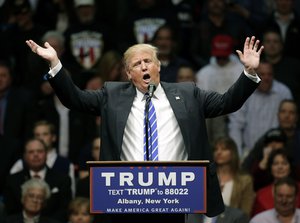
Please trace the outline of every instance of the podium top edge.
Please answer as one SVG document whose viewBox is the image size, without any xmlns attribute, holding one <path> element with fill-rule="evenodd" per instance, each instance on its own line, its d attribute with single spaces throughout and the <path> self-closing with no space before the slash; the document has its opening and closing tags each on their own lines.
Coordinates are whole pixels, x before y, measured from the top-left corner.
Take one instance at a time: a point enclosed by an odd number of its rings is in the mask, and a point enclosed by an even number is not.
<svg viewBox="0 0 300 223">
<path fill-rule="evenodd" d="M 123 166 L 121 165 L 128 166 L 130 165 L 135 166 L 156 166 L 171 165 L 176 166 L 176 165 L 180 166 L 191 165 L 207 165 L 211 162 L 208 160 L 189 160 L 185 161 L 88 161 L 85 163 L 91 166 L 103 166 L 118 165 Z"/>
</svg>

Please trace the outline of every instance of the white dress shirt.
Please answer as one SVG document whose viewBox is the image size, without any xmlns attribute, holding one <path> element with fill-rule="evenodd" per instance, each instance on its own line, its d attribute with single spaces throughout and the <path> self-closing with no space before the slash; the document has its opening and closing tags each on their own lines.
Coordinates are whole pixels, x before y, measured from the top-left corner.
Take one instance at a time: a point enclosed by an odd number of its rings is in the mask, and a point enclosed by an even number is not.
<svg viewBox="0 0 300 223">
<path fill-rule="evenodd" d="M 186 150 L 181 132 L 176 118 L 164 91 L 160 84 L 159 84 L 151 100 L 155 108 L 157 120 L 158 140 L 158 160 L 162 161 L 166 161 L 187 160 L 188 155 Z M 144 161 L 144 131 L 143 127 L 144 121 L 145 98 L 143 93 L 136 89 L 136 94 L 125 128 L 122 147 L 121 160 L 129 161 Z"/>
<path fill-rule="evenodd" d="M 39 176 L 39 180 L 40 179 L 44 180 L 46 175 L 46 172 L 47 170 L 45 166 L 43 169 L 37 172 L 30 170 L 29 171 L 31 178 L 34 178 L 35 176 Z"/>
</svg>

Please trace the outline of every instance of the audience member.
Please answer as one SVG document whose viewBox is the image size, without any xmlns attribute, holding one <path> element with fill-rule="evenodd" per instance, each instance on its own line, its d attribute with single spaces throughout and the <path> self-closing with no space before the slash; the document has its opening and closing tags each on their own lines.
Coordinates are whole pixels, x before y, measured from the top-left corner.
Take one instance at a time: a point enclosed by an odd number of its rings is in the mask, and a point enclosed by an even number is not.
<svg viewBox="0 0 300 223">
<path fill-rule="evenodd" d="M 215 91 L 220 93 L 224 93 L 239 77 L 238 73 L 243 70 L 243 66 L 240 62 L 237 56 L 233 55 L 233 40 L 231 36 L 227 35 L 216 35 L 212 40 L 210 63 L 199 70 L 196 75 L 197 85 L 200 89 L 207 90 Z M 220 116 L 215 118 L 206 119 L 207 130 L 209 139 L 211 143 L 220 137 L 228 135 L 227 125 L 228 121 L 228 115 L 224 116 Z"/>
<path fill-rule="evenodd" d="M 90 202 L 88 198 L 82 197 L 76 197 L 70 202 L 68 210 L 68 219 L 69 219 L 68 223 L 95 223 L 94 218 L 89 212 L 90 210 Z"/>
<path fill-rule="evenodd" d="M 228 5 L 226 5 L 226 0 L 207 0 L 204 6 L 201 17 L 198 23 L 194 27 L 193 35 L 190 46 L 191 48 L 190 50 L 193 61 L 197 69 L 199 69 L 208 63 L 211 55 L 211 41 L 213 37 L 219 34 L 227 34 L 233 38 L 233 48 L 234 50 L 242 48 L 243 44 L 242 40 L 247 36 L 253 34 L 247 24 L 243 20 L 239 19 L 233 14 L 228 11 Z"/>
<path fill-rule="evenodd" d="M 277 150 L 274 150 L 270 155 L 268 160 L 267 169 L 269 173 L 272 177 L 273 178 L 273 182 L 269 185 L 262 188 L 257 191 L 255 201 L 253 205 L 252 216 L 253 216 L 263 211 L 268 210 L 274 208 L 274 193 L 273 195 L 274 188 L 274 184 L 279 180 L 286 177 L 290 177 L 295 178 L 294 167 L 291 159 L 288 155 L 285 150 L 281 149 Z M 296 199 L 297 203 L 296 202 L 297 207 L 300 207 L 300 195 L 298 194 Z M 299 182 L 298 184 L 298 188 L 300 186 Z"/>
<path fill-rule="evenodd" d="M 220 137 L 214 144 L 213 153 L 215 162 L 217 167 L 217 172 L 222 192 L 222 196 L 224 201 L 224 204 L 231 207 L 238 208 L 244 212 L 245 214 L 249 216 L 251 211 L 255 195 L 253 189 L 253 185 L 251 176 L 240 171 L 240 165 L 238 152 L 237 147 L 235 143 L 231 138 L 225 137 Z"/>
<path fill-rule="evenodd" d="M 299 222 L 300 216 L 300 209 L 296 208 L 297 197 L 299 197 L 299 185 L 291 178 L 284 178 L 277 181 L 274 186 L 274 208 L 263 212 L 256 215 L 250 220 L 250 223 L 278 223 L 282 222 L 287 223 L 294 223 Z"/>
<path fill-rule="evenodd" d="M 264 142 L 263 147 L 259 147 L 259 153 L 257 148 L 253 149 L 244 160 L 243 165 L 244 169 L 247 169 L 244 167 L 248 166 L 248 169 L 254 180 L 254 190 L 256 191 L 261 188 L 268 185 L 272 182 L 272 177 L 268 174 L 267 167 L 267 163 L 271 152 L 278 149 L 285 149 L 287 141 L 287 138 L 285 134 L 282 129 L 278 128 L 271 128 L 264 136 Z"/>
<path fill-rule="evenodd" d="M 66 158 L 61 156 L 57 153 L 57 148 L 56 150 L 55 145 L 57 138 L 55 134 L 56 130 L 55 131 L 55 126 L 51 123 L 47 121 L 43 120 L 41 120 L 34 123 L 33 132 L 34 137 L 38 139 L 42 140 L 47 148 L 47 157 L 46 161 L 47 167 L 61 173 L 63 173 L 67 175 L 71 178 L 72 188 L 73 194 L 75 194 L 75 171 L 74 166 L 70 161 L 70 160 Z M 16 162 L 12 167 L 9 174 L 13 174 L 18 172 L 24 169 L 24 160 L 20 159 L 16 161 Z"/>
<path fill-rule="evenodd" d="M 122 57 L 119 52 L 112 50 L 103 54 L 99 63 L 99 65 L 96 71 L 96 74 L 100 76 L 103 80 L 103 82 L 108 81 L 118 81 L 122 80 L 122 72 L 123 66 L 122 61 Z"/>
<path fill-rule="evenodd" d="M 186 64 L 188 65 L 190 63 L 188 61 L 178 56 L 178 52 L 179 42 L 177 35 L 175 31 L 171 26 L 167 25 L 163 25 L 157 29 L 152 39 L 151 43 L 158 48 L 158 59 L 159 59 L 161 63 L 160 70 L 160 75 L 161 81 L 170 82 L 176 82 L 176 75 L 180 66 Z"/>
<path fill-rule="evenodd" d="M 7 29 L 3 35 L 4 35 L 6 39 L 3 43 L 8 45 L 10 52 L 12 52 L 14 65 L 14 83 L 19 86 L 30 86 L 32 78 L 31 76 L 30 69 L 29 69 L 39 58 L 29 53 L 24 46 L 25 40 L 29 38 L 35 39 L 36 41 L 40 41 L 40 37 L 46 32 L 46 28 L 41 25 L 37 23 L 33 20 L 33 13 L 30 5 L 29 0 L 12 0 L 8 2 L 10 2 L 12 10 L 12 14 L 14 22 L 10 29 Z"/>
<path fill-rule="evenodd" d="M 299 59 L 287 56 L 283 54 L 283 49 L 284 47 L 282 38 L 279 32 L 275 30 L 269 29 L 263 33 L 262 43 L 264 46 L 263 58 L 267 61 L 273 65 L 274 77 L 277 80 L 287 85 L 290 89 L 293 95 L 293 97 L 298 104 L 300 103 L 300 66 L 299 68 L 300 61 Z"/>
<path fill-rule="evenodd" d="M 6 0 L 2 0 L 1 2 L 0 0 L 0 52 L 1 52 L 0 56 L 0 60 L 13 61 L 13 52 L 12 52 L 10 47 L 10 43 L 5 42 L 8 38 L 8 32 L 6 32 L 14 27 L 15 19 L 14 13 L 12 12 L 11 1 Z"/>
<path fill-rule="evenodd" d="M 265 61 L 261 61 L 257 71 L 262 80 L 259 86 L 238 111 L 229 115 L 229 136 L 234 139 L 238 146 L 240 156 L 242 160 L 246 157 L 253 147 L 258 138 L 264 134 L 267 130 L 278 126 L 277 114 L 280 103 L 283 99 L 291 99 L 292 95 L 288 87 L 282 83 L 273 78 L 273 69 L 271 64 Z"/>
<path fill-rule="evenodd" d="M 296 103 L 292 100 L 285 99 L 280 103 L 277 115 L 278 121 L 279 124 L 277 128 L 283 131 L 284 135 L 286 136 L 287 140 L 284 146 L 289 155 L 294 158 L 294 164 L 298 170 L 300 167 L 300 133 L 299 129 L 297 125 L 298 119 L 298 108 Z M 263 150 L 265 143 L 265 138 L 267 137 L 267 133 L 263 134 L 255 144 L 254 148 L 250 151 L 249 155 L 244 161 L 242 166 L 244 170 L 250 171 L 251 167 L 255 162 L 255 160 L 260 160 L 263 156 Z M 296 179 L 300 179 L 298 175 Z"/>
<path fill-rule="evenodd" d="M 69 24 L 73 22 L 74 16 L 72 13 L 73 5 L 73 1 L 69 0 L 39 0 L 37 1 L 30 1 L 32 8 L 34 12 L 33 19 L 34 17 L 34 21 L 37 21 L 47 28 L 47 30 L 57 30 L 57 31 L 62 33 L 68 28 Z M 36 4 L 31 4 L 34 3 Z"/>
<path fill-rule="evenodd" d="M 7 180 L 6 186 L 4 192 L 4 202 L 7 214 L 10 215 L 19 213 L 22 209 L 21 202 L 21 185 L 29 179 L 34 178 L 39 178 L 44 180 L 49 184 L 51 192 L 51 197 L 47 201 L 47 205 L 43 211 L 44 216 L 52 217 L 60 221 L 65 221 L 67 216 L 67 206 L 70 200 L 72 195 L 71 188 L 71 181 L 67 174 L 59 173 L 52 169 L 49 169 L 46 164 L 47 150 L 46 146 L 41 140 L 37 139 L 29 139 L 25 145 L 24 154 L 24 169 L 17 173 L 10 175 Z"/>
<path fill-rule="evenodd" d="M 176 82 L 196 82 L 195 72 L 192 66 L 188 65 L 181 65 L 178 69 L 177 73 Z"/>
<path fill-rule="evenodd" d="M 9 223 L 22 223 L 20 222 L 29 223 L 58 223 L 57 221 L 43 215 L 42 211 L 47 204 L 47 200 L 50 198 L 51 194 L 50 188 L 48 184 L 43 180 L 39 179 L 32 178 L 32 179 L 26 181 L 22 184 L 21 189 L 21 195 L 22 211 L 17 214 L 13 215 L 7 217 L 6 222 Z"/>
<path fill-rule="evenodd" d="M 165 1 L 153 0 L 133 0 L 133 2 L 131 10 L 128 14 L 127 18 L 124 18 L 124 24 L 122 24 L 122 28 L 119 33 L 121 33 L 120 38 L 121 46 L 119 47 L 122 52 L 131 45 L 137 43 L 149 43 L 153 38 L 154 34 L 160 26 L 167 24 L 173 26 L 171 27 L 176 27 L 177 23 L 177 19 L 175 14 L 173 8 L 169 5 L 164 4 Z"/>
<path fill-rule="evenodd" d="M 97 8 L 94 0 L 74 0 L 74 4 L 76 16 L 76 21 L 69 25 L 68 29 L 64 33 L 66 40 L 65 47 L 66 45 L 66 59 L 69 64 L 68 70 L 72 73 L 72 78 L 74 78 L 74 82 L 81 88 L 84 88 L 87 78 L 84 74 L 86 74 L 86 71 L 94 71 L 99 63 L 100 60 L 104 52 L 113 48 L 113 42 L 114 43 L 110 28 L 104 20 L 97 19 L 96 15 L 97 11 L 96 10 Z"/>
<path fill-rule="evenodd" d="M 275 9 L 268 19 L 266 20 L 265 25 L 266 29 L 271 28 L 277 30 L 281 35 L 283 42 L 283 55 L 294 57 L 300 59 L 298 52 L 300 51 L 300 46 L 299 42 L 300 36 L 300 19 L 294 8 L 294 0 L 274 0 L 275 4 Z"/>
<path fill-rule="evenodd" d="M 203 1 L 178 0 L 180 1 L 168 1 L 174 9 L 174 14 L 176 15 L 178 22 L 177 29 L 177 33 L 180 40 L 180 46 L 177 53 L 182 57 L 188 59 L 186 60 L 191 60 L 190 55 L 189 48 L 190 50 L 191 39 L 193 35 L 193 28 L 196 21 L 199 16 L 199 15 L 204 3 L 204 1 Z"/>
<path fill-rule="evenodd" d="M 263 26 L 264 23 L 267 18 L 273 11 L 275 7 L 275 5 L 272 0 L 227 0 L 228 10 L 233 13 L 237 14 L 240 18 L 246 21 L 246 22 L 251 28 L 254 31 L 255 35 L 259 35 L 262 31 L 264 27 Z"/>
<path fill-rule="evenodd" d="M 279 127 L 284 131 L 288 139 L 287 144 L 287 150 L 290 155 L 295 158 L 295 163 L 298 167 L 300 164 L 300 131 L 298 125 L 297 125 L 299 118 L 298 113 L 299 115 L 298 107 L 295 101 L 291 100 L 283 100 L 280 105 L 278 116 Z"/>
<path fill-rule="evenodd" d="M 4 62 L 0 62 L 0 135 L 11 139 L 18 143 L 21 148 L 25 140 L 30 134 L 30 128 L 32 128 L 32 124 L 34 119 L 35 112 L 34 111 L 34 103 L 35 101 L 31 92 L 23 87 L 16 87 L 12 85 L 13 80 L 13 76 L 11 68 L 9 64 Z M 21 156 L 21 151 L 18 151 L 18 155 Z"/>
<path fill-rule="evenodd" d="M 113 28 L 113 32 L 115 36 L 117 36 L 121 34 L 120 30 L 122 23 L 125 20 L 128 13 L 132 13 L 132 6 L 134 1 L 132 0 L 128 1 L 120 0 L 103 0 L 101 1 L 95 1 L 96 9 L 97 11 L 96 16 L 96 20 L 100 20 L 101 21 L 105 20 L 109 26 Z"/>
</svg>

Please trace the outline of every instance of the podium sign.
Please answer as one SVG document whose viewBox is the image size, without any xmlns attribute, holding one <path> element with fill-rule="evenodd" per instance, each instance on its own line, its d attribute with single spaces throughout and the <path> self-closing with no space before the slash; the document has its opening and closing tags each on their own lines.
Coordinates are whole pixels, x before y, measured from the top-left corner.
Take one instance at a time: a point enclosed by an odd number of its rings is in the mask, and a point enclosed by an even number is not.
<svg viewBox="0 0 300 223">
<path fill-rule="evenodd" d="M 206 213 L 206 164 L 209 162 L 199 161 L 187 161 L 185 162 L 87 162 L 90 166 L 90 187 L 91 213 Z"/>
</svg>

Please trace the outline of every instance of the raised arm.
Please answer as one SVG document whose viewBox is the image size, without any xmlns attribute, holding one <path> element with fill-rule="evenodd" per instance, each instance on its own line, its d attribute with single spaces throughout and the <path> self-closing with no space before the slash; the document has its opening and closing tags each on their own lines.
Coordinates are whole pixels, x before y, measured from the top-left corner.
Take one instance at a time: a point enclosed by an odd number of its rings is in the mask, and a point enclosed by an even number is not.
<svg viewBox="0 0 300 223">
<path fill-rule="evenodd" d="M 244 46 L 243 52 L 242 52 L 239 50 L 236 51 L 240 59 L 240 60 L 243 64 L 246 72 L 247 72 L 252 75 L 255 75 L 256 73 L 255 69 L 256 70 L 259 64 L 260 60 L 260 56 L 264 47 L 262 45 L 259 49 L 259 45 L 260 41 L 259 40 L 255 40 L 255 38 L 253 35 L 251 38 L 247 37 L 245 41 Z"/>
<path fill-rule="evenodd" d="M 101 115 L 101 108 L 100 104 L 103 97 L 103 90 L 92 91 L 88 91 L 82 90 L 75 85 L 72 80 L 71 76 L 66 73 L 65 69 L 58 69 L 57 67 L 48 80 L 60 100 L 67 108 L 98 115 Z M 29 46 L 33 53 L 35 53 L 47 61 L 52 69 L 57 65 L 61 63 L 54 48 L 47 42 L 45 42 L 44 47 L 40 46 L 31 40 L 27 40 L 26 43 Z M 52 78 L 55 76 L 57 78 Z M 49 73 L 50 76 L 50 70 Z"/>
<path fill-rule="evenodd" d="M 59 62 L 59 59 L 55 50 L 51 45 L 47 42 L 44 43 L 44 47 L 39 46 L 39 45 L 32 40 L 27 40 L 26 43 L 31 49 L 31 50 L 42 58 L 46 60 L 49 64 L 51 68 L 55 67 Z"/>
</svg>

